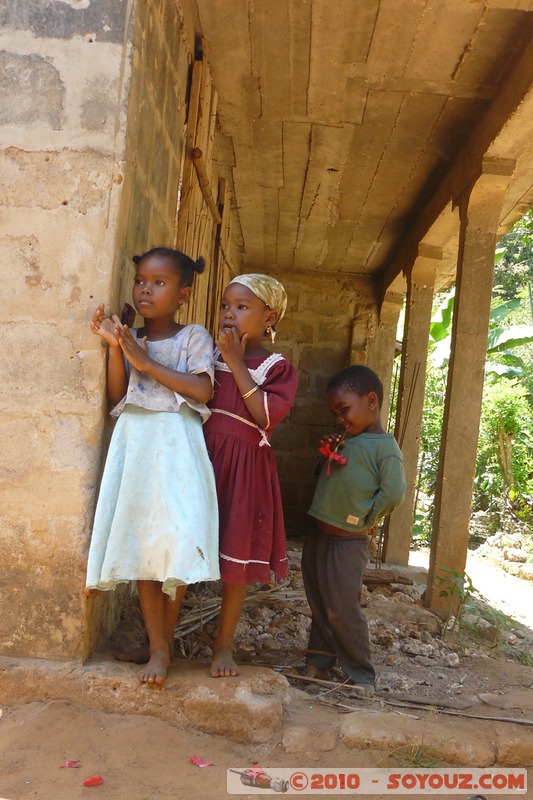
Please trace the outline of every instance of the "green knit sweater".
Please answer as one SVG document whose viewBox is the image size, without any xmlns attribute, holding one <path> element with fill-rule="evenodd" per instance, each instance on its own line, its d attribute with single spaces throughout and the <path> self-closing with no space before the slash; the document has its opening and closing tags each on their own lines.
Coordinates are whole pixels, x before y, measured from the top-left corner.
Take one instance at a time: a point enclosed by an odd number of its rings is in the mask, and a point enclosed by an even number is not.
<svg viewBox="0 0 533 800">
<path fill-rule="evenodd" d="M 326 471 L 327 463 L 322 469 L 311 506 L 308 512 L 311 516 L 344 530 L 356 533 L 366 531 L 382 518 L 390 514 L 402 501 L 405 493 L 406 485 L 401 451 L 392 434 L 388 433 L 381 434 L 363 433 L 346 440 L 339 452 L 348 459 L 348 464 L 331 463 L 329 478 Z"/>
</svg>

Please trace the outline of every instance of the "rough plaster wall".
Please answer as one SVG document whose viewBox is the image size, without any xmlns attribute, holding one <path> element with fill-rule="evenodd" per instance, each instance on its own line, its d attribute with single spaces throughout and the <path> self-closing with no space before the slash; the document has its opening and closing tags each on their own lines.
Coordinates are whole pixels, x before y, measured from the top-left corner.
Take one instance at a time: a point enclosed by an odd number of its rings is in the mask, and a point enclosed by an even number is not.
<svg viewBox="0 0 533 800">
<path fill-rule="evenodd" d="M 11 313 L 2 320 L 6 374 L 1 393 L 4 456 L 0 480 L 1 601 L 4 612 L 0 626 L 0 653 L 59 658 L 84 657 L 115 623 L 121 600 L 110 592 L 85 608 L 81 598 L 93 511 L 106 439 L 110 432 L 104 398 L 105 350 L 87 328 L 96 303 L 105 302 L 109 310 L 118 310 L 131 293 L 131 256 L 157 244 L 174 245 L 177 197 L 184 156 L 185 128 L 195 33 L 193 7 L 189 0 L 22 0 L 14 7 L 0 9 L 0 142 L 0 174 L 4 220 L 0 241 L 5 279 L 2 285 Z M 233 253 L 230 221 L 225 213 L 220 246 Z M 212 292 L 208 278 L 204 292 Z"/>
<path fill-rule="evenodd" d="M 81 655 L 83 611 L 81 596 L 85 567 L 85 554 L 98 472 L 102 418 L 103 358 L 87 326 L 96 298 L 109 296 L 115 247 L 116 216 L 121 194 L 128 51 L 124 46 L 128 4 L 123 0 L 94 0 L 89 4 L 23 0 L 0 9 L 0 142 L 0 176 L 3 223 L 0 233 L 4 314 L 1 322 L 4 366 L 1 392 L 3 458 L 0 467 L 0 508 L 1 590 L 0 653 L 44 657 L 72 657 Z"/>
<path fill-rule="evenodd" d="M 334 373 L 354 362 L 352 353 L 354 342 L 358 344 L 356 361 L 363 364 L 367 332 L 368 318 L 375 304 L 371 282 L 364 279 L 333 276 L 311 277 L 306 274 L 271 273 L 284 283 L 288 296 L 287 314 L 277 328 L 276 349 L 283 353 L 299 371 L 299 386 L 296 402 L 289 416 L 274 432 L 273 445 L 279 468 L 285 516 L 288 534 L 300 534 L 308 527 L 309 519 L 306 515 L 316 483 L 312 473 L 317 460 L 317 449 L 320 436 L 335 429 L 335 420 L 326 404 L 325 391 L 328 382 Z"/>
</svg>

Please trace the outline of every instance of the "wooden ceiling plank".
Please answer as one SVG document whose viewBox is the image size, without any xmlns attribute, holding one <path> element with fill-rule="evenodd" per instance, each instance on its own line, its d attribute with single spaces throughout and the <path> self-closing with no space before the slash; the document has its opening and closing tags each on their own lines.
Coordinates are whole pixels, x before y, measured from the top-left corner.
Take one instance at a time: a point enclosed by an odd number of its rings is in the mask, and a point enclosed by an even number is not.
<svg viewBox="0 0 533 800">
<path fill-rule="evenodd" d="M 263 244 L 264 216 L 261 190 L 255 182 L 255 173 L 251 148 L 242 148 L 238 151 L 237 164 L 233 171 L 233 177 L 235 189 L 235 195 L 237 202 L 237 210 L 244 238 L 243 257 L 243 264 L 252 263 L 262 263 L 264 251 Z"/>
<path fill-rule="evenodd" d="M 412 43 L 416 37 L 428 0 L 381 0 L 380 6 L 368 59 L 366 75 L 373 86 L 376 80 L 382 84 L 384 80 L 390 80 L 392 76 L 403 76 L 410 56 Z"/>
<path fill-rule="evenodd" d="M 252 75 L 258 77 L 260 85 L 262 116 L 267 119 L 281 119 L 291 114 L 291 93 L 289 85 L 291 72 L 290 67 L 290 48 L 291 40 L 290 33 L 289 4 L 284 0 L 253 0 L 250 16 L 250 31 L 252 50 Z M 275 51 L 276 57 L 271 57 Z"/>
<path fill-rule="evenodd" d="M 320 213 L 325 207 L 328 198 L 333 193 L 337 193 L 344 167 L 348 158 L 350 145 L 353 137 L 353 126 L 346 125 L 339 128 L 326 125 L 314 124 L 312 128 L 310 157 L 299 215 L 304 218 Z"/>
<path fill-rule="evenodd" d="M 409 184 L 416 169 L 417 159 L 404 159 L 405 152 L 420 154 L 432 147 L 431 139 L 433 131 L 446 104 L 446 98 L 432 95 L 416 95 L 405 97 L 389 141 L 386 146 L 367 199 L 367 204 L 378 209 L 380 213 L 393 210 L 397 202 L 394 198 L 400 198 Z M 436 165 L 439 161 L 439 154 L 433 153 L 433 160 Z"/>
<path fill-rule="evenodd" d="M 359 125 L 363 124 L 368 95 L 368 91 L 367 82 L 360 78 L 356 78 L 348 77 L 346 81 L 344 98 L 342 106 L 341 121 Z"/>
<path fill-rule="evenodd" d="M 220 165 L 223 165 L 229 167 L 234 167 L 236 164 L 235 152 L 232 137 L 217 131 L 215 138 L 215 143 L 216 157 Z"/>
<path fill-rule="evenodd" d="M 279 236 L 277 222 L 279 219 L 279 190 L 274 188 L 263 187 L 261 192 L 263 211 L 263 261 L 257 264 L 256 271 L 262 272 L 265 265 L 270 266 L 278 263 L 277 244 Z"/>
<path fill-rule="evenodd" d="M 504 83 L 499 89 L 497 102 L 492 103 L 476 125 L 465 130 L 463 146 L 457 151 L 455 159 L 439 183 L 431 185 L 431 193 L 427 192 L 421 195 L 404 220 L 404 235 L 398 238 L 394 250 L 385 263 L 379 265 L 383 286 L 387 286 L 401 270 L 406 263 L 412 263 L 417 243 L 426 233 L 451 198 L 455 203 L 460 195 L 466 191 L 478 177 L 482 168 L 483 156 L 497 141 L 500 133 L 517 112 L 518 114 L 525 99 L 530 95 L 533 77 L 533 50 L 530 46 L 524 50 Z M 514 147 L 510 145 L 505 152 L 505 158 L 515 159 Z M 503 212 L 506 212 L 508 203 L 504 202 Z M 532 122 L 528 119 L 529 130 Z"/>
<path fill-rule="evenodd" d="M 441 80 L 443 76 L 452 77 L 468 49 L 484 14 L 484 3 L 466 3 L 461 0 L 450 1 L 445 3 L 428 3 L 424 13 L 405 68 L 405 76 L 430 80 Z M 450 14 L 454 15 L 454 24 L 450 26 Z"/>
<path fill-rule="evenodd" d="M 308 89 L 310 78 L 310 64 L 311 38 L 309 34 L 311 27 L 311 2 L 299 3 L 288 3 L 290 23 L 290 52 L 289 56 L 290 64 L 290 79 L 289 84 L 291 95 L 291 116 L 306 116 L 308 112 Z"/>
<path fill-rule="evenodd" d="M 312 9 L 311 32 L 311 54 L 308 108 L 310 116 L 319 116 L 325 121 L 338 121 L 342 115 L 342 105 L 346 91 L 346 82 L 352 75 L 354 62 L 366 62 L 373 35 L 379 3 L 375 0 L 368 0 L 364 3 L 355 3 L 350 0 L 336 0 L 334 14 L 330 0 L 314 0 Z"/>
<path fill-rule="evenodd" d="M 312 49 L 313 53 L 336 65 L 358 62 L 364 63 L 367 61 L 380 5 L 380 0 L 368 0 L 364 3 L 358 3 L 351 0 L 337 0 L 333 9 L 330 0 L 313 0 L 311 24 Z"/>
<path fill-rule="evenodd" d="M 218 110 L 222 120 L 228 112 L 240 108 L 242 100 L 242 76 L 251 72 L 251 46 L 250 42 L 248 13 L 243 7 L 242 0 L 226 0 L 214 3 L 210 0 L 196 0 L 201 27 L 209 47 L 208 59 L 212 76 L 217 89 L 223 87 L 224 102 Z M 221 52 L 225 56 L 220 59 Z"/>
<path fill-rule="evenodd" d="M 267 188 L 279 188 L 283 186 L 283 169 L 282 124 L 281 120 L 263 116 L 252 121 L 252 135 L 254 168 L 258 185 Z"/>
<path fill-rule="evenodd" d="M 283 157 L 284 185 L 279 194 L 279 218 L 277 223 L 279 235 L 278 251 L 278 264 L 286 267 L 293 263 L 298 231 L 301 198 L 310 156 L 311 136 L 311 124 L 286 121 L 283 125 Z"/>
<path fill-rule="evenodd" d="M 454 77 L 460 85 L 475 87 L 478 97 L 484 87 L 493 96 L 506 77 L 520 53 L 528 45 L 531 29 L 531 18 L 526 14 L 510 14 L 507 10 L 491 9 L 483 15 L 483 25 L 479 26 L 461 62 L 457 66 Z"/>
<path fill-rule="evenodd" d="M 390 219 L 393 227 L 400 222 L 408 207 L 404 200 L 405 190 L 415 178 L 416 163 L 404 157 L 405 152 L 423 153 L 428 147 L 433 129 L 446 103 L 446 98 L 431 95 L 421 96 L 405 96 L 387 145 L 383 147 L 382 156 L 355 227 L 353 240 L 347 248 L 346 257 L 348 261 L 361 260 L 373 242 L 381 242 L 380 258 L 383 258 L 383 230 Z M 438 154 L 433 154 L 434 163 L 438 163 Z M 375 219 L 381 220 L 377 228 Z"/>
<path fill-rule="evenodd" d="M 344 263 L 344 257 L 360 218 L 368 194 L 378 168 L 383 151 L 390 136 L 390 131 L 397 119 L 403 102 L 403 95 L 383 92 L 369 92 L 363 127 L 354 127 L 347 160 L 340 180 L 339 225 L 328 232 L 329 244 L 328 253 L 324 263 L 324 268 L 333 269 Z M 338 246 L 332 242 L 339 236 Z"/>
<path fill-rule="evenodd" d="M 324 269 L 335 271 L 340 270 L 345 261 L 346 256 L 346 252 L 352 240 L 356 221 L 352 219 L 343 220 L 341 219 L 337 224 L 328 239 L 328 253 L 322 265 Z"/>
<path fill-rule="evenodd" d="M 347 125 L 340 128 L 315 124 L 312 129 L 311 152 L 300 210 L 300 225 L 298 237 L 298 248 L 294 264 L 300 265 L 307 260 L 310 264 L 319 265 L 327 255 L 327 233 L 329 228 L 335 225 L 339 218 L 340 182 L 353 136 L 353 126 Z"/>
<path fill-rule="evenodd" d="M 362 128 L 355 127 L 346 164 L 341 177 L 340 188 L 341 199 L 340 204 L 340 219 L 357 219 L 362 208 L 381 158 L 382 153 L 390 136 L 390 132 L 395 124 L 403 102 L 403 94 L 380 92 L 369 92 L 369 94 Z"/>
</svg>

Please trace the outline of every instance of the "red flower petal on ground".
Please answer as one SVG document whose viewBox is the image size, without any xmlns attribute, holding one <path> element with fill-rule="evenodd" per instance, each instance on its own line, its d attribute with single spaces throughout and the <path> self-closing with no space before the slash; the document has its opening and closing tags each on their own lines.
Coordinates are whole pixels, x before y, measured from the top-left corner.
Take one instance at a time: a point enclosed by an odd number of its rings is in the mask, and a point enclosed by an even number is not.
<svg viewBox="0 0 533 800">
<path fill-rule="evenodd" d="M 82 764 L 78 761 L 71 760 L 67 760 L 59 767 L 62 768 L 80 768 Z"/>
<path fill-rule="evenodd" d="M 81 783 L 83 786 L 87 786 L 89 787 L 102 785 L 104 781 L 102 776 L 98 774 L 91 776 Z"/>
<path fill-rule="evenodd" d="M 205 761 L 198 756 L 195 755 L 190 757 L 190 761 L 194 764 L 199 767 L 205 767 L 209 766 L 214 765 L 214 761 Z"/>
</svg>

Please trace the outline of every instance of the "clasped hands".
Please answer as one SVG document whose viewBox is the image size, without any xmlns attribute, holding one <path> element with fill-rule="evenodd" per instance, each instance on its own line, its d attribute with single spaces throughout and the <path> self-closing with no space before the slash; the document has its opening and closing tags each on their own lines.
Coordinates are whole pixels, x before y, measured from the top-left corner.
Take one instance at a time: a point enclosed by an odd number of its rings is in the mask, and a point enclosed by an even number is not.
<svg viewBox="0 0 533 800">
<path fill-rule="evenodd" d="M 97 307 L 90 324 L 91 331 L 102 338 L 111 348 L 120 348 L 131 365 L 140 371 L 144 371 L 151 360 L 147 353 L 146 336 L 139 342 L 134 338 L 127 323 L 122 321 L 115 313 L 111 317 L 105 314 L 105 305 L 101 304 Z M 126 318 L 131 321 L 131 315 L 126 305 L 122 316 L 122 320 Z"/>
</svg>

